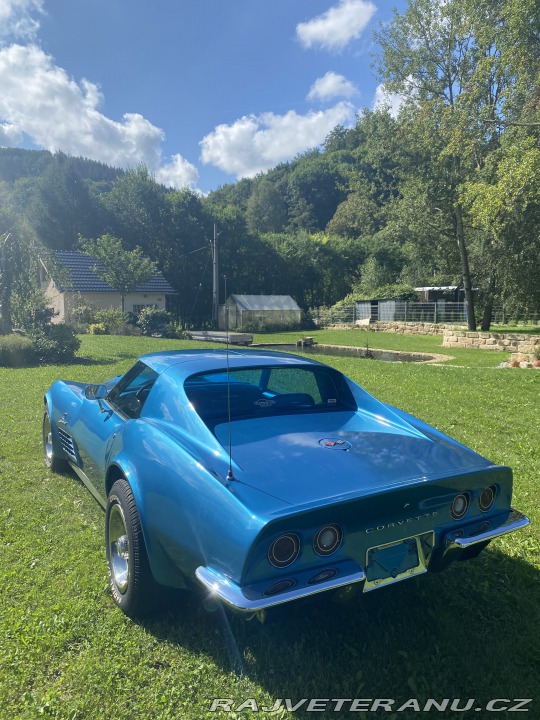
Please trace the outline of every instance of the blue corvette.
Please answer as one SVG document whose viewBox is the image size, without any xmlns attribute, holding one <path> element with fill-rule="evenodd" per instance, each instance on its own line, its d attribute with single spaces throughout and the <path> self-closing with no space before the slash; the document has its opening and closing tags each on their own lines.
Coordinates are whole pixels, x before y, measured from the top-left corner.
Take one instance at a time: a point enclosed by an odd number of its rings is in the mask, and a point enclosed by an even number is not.
<svg viewBox="0 0 540 720">
<path fill-rule="evenodd" d="M 125 375 L 100 386 L 57 380 L 46 394 L 43 424 L 45 463 L 54 472 L 71 466 L 106 511 L 105 538 L 110 585 L 115 603 L 130 617 L 145 614 L 159 604 L 160 587 L 202 588 L 235 610 L 254 614 L 270 606 L 357 583 L 367 592 L 445 566 L 451 561 L 474 557 L 494 538 L 527 525 L 529 519 L 511 507 L 512 473 L 508 467 L 498 466 L 417 419 L 380 402 L 336 370 L 313 360 L 287 354 L 252 350 L 192 350 L 143 355 Z"/>
</svg>

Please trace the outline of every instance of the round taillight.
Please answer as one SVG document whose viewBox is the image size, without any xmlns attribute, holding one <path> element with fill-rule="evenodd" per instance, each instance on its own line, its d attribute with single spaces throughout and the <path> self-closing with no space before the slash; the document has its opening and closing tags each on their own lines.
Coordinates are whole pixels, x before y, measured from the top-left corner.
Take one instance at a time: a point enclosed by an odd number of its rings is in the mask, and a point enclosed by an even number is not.
<svg viewBox="0 0 540 720">
<path fill-rule="evenodd" d="M 299 554 L 300 550 L 300 540 L 296 534 L 290 533 L 281 536 L 276 539 L 269 548 L 268 555 L 270 563 L 276 567 L 281 568 L 289 566 L 295 561 Z"/>
<path fill-rule="evenodd" d="M 327 556 L 333 554 L 338 549 L 341 544 L 343 535 L 341 529 L 338 525 L 332 524 L 320 529 L 314 539 L 313 543 L 313 547 L 316 553 L 322 556 Z"/>
<path fill-rule="evenodd" d="M 496 487 L 492 485 L 486 488 L 484 488 L 480 495 L 478 502 L 479 507 L 482 512 L 486 512 L 490 510 L 493 506 L 495 501 L 496 495 Z"/>
<path fill-rule="evenodd" d="M 451 510 L 451 514 L 454 520 L 458 520 L 462 519 L 466 514 L 469 508 L 470 500 L 469 493 L 465 492 L 457 495 L 454 499 L 452 503 Z"/>
<path fill-rule="evenodd" d="M 283 592 L 292 588 L 296 585 L 296 580 L 292 579 L 287 579 L 281 580 L 275 583 L 268 588 L 264 591 L 264 595 L 269 596 L 277 594 Z"/>
</svg>

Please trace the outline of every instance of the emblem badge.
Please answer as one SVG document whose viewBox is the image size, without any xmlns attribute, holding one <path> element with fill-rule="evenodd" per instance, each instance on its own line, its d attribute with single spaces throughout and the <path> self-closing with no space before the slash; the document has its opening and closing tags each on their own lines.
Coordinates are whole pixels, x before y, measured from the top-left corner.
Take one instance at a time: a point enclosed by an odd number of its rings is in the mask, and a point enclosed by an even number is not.
<svg viewBox="0 0 540 720">
<path fill-rule="evenodd" d="M 324 438 L 319 441 L 320 446 L 330 449 L 346 451 L 351 449 L 351 445 L 348 441 L 338 438 Z"/>
</svg>

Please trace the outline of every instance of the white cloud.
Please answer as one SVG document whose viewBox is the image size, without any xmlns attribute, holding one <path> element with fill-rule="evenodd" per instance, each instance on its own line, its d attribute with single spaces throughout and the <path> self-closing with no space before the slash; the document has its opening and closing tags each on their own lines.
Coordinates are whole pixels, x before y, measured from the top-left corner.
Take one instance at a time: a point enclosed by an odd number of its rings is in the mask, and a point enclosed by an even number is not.
<svg viewBox="0 0 540 720">
<path fill-rule="evenodd" d="M 213 165 L 228 173 L 235 173 L 237 178 L 251 177 L 295 156 L 306 149 L 320 145 L 336 125 L 354 122 L 355 112 L 354 108 L 349 102 L 340 102 L 332 108 L 318 112 L 310 112 L 306 115 L 299 115 L 294 111 L 290 111 L 284 115 L 277 115 L 266 113 L 259 116 L 245 116 L 230 125 L 220 125 L 200 142 L 202 163 Z"/>
<path fill-rule="evenodd" d="M 397 118 L 400 110 L 407 98 L 406 96 L 396 93 L 391 93 L 387 92 L 383 84 L 379 84 L 376 89 L 373 101 L 373 109 L 386 108 L 392 117 Z"/>
<path fill-rule="evenodd" d="M 325 101 L 333 98 L 340 97 L 350 98 L 358 93 L 358 89 L 352 82 L 348 80 L 342 75 L 329 71 L 322 77 L 317 79 L 310 89 L 307 98 L 309 100 L 318 100 Z"/>
<path fill-rule="evenodd" d="M 159 168 L 155 173 L 156 181 L 164 185 L 177 188 L 184 187 L 193 187 L 197 184 L 199 177 L 197 169 L 179 154 L 175 154 L 171 159 L 170 163 Z"/>
<path fill-rule="evenodd" d="M 138 113 L 126 113 L 120 122 L 109 119 L 97 109 L 103 97 L 98 86 L 84 79 L 79 84 L 53 63 L 52 58 L 35 45 L 12 45 L 0 50 L 0 119 L 6 123 L 0 127 L 0 139 L 11 139 L 10 144 L 17 144 L 24 131 L 35 144 L 53 152 L 58 150 L 100 161 L 116 167 L 132 167 L 143 162 L 151 172 L 159 173 L 161 162 L 161 146 L 165 133 Z M 177 186 L 187 177 L 190 184 L 196 175 L 196 169 L 179 156 L 174 156 L 170 164 L 161 169 L 163 176 L 161 182 Z"/>
<path fill-rule="evenodd" d="M 337 51 L 341 50 L 351 41 L 359 37 L 375 13 L 377 7 L 368 0 L 341 0 L 339 5 L 312 19 L 307 22 L 298 24 L 296 30 L 297 36 L 301 44 L 307 48 L 318 46 L 326 50 Z"/>
<path fill-rule="evenodd" d="M 12 147 L 17 145 L 23 141 L 23 135 L 13 124 L 5 123 L 0 125 L 0 147 Z"/>
<path fill-rule="evenodd" d="M 39 28 L 39 21 L 35 19 L 34 15 L 43 14 L 43 8 L 44 0 L 0 0 L 0 38 L 30 39 L 34 38 Z"/>
</svg>

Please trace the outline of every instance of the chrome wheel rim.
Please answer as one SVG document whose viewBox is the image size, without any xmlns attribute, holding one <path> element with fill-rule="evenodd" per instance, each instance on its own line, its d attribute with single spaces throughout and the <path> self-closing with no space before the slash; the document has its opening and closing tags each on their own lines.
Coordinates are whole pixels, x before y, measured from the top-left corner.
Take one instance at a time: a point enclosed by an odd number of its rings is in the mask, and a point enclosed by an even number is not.
<svg viewBox="0 0 540 720">
<path fill-rule="evenodd" d="M 52 434 L 50 420 L 48 413 L 44 416 L 43 427 L 43 441 L 45 458 L 48 465 L 52 464 L 53 454 Z"/>
<path fill-rule="evenodd" d="M 110 563 L 112 579 L 116 587 L 121 594 L 125 594 L 128 588 L 129 582 L 129 543 L 125 519 L 122 509 L 118 504 L 114 504 L 111 509 L 109 517 L 108 533 L 109 535 L 109 547 Z"/>
</svg>

